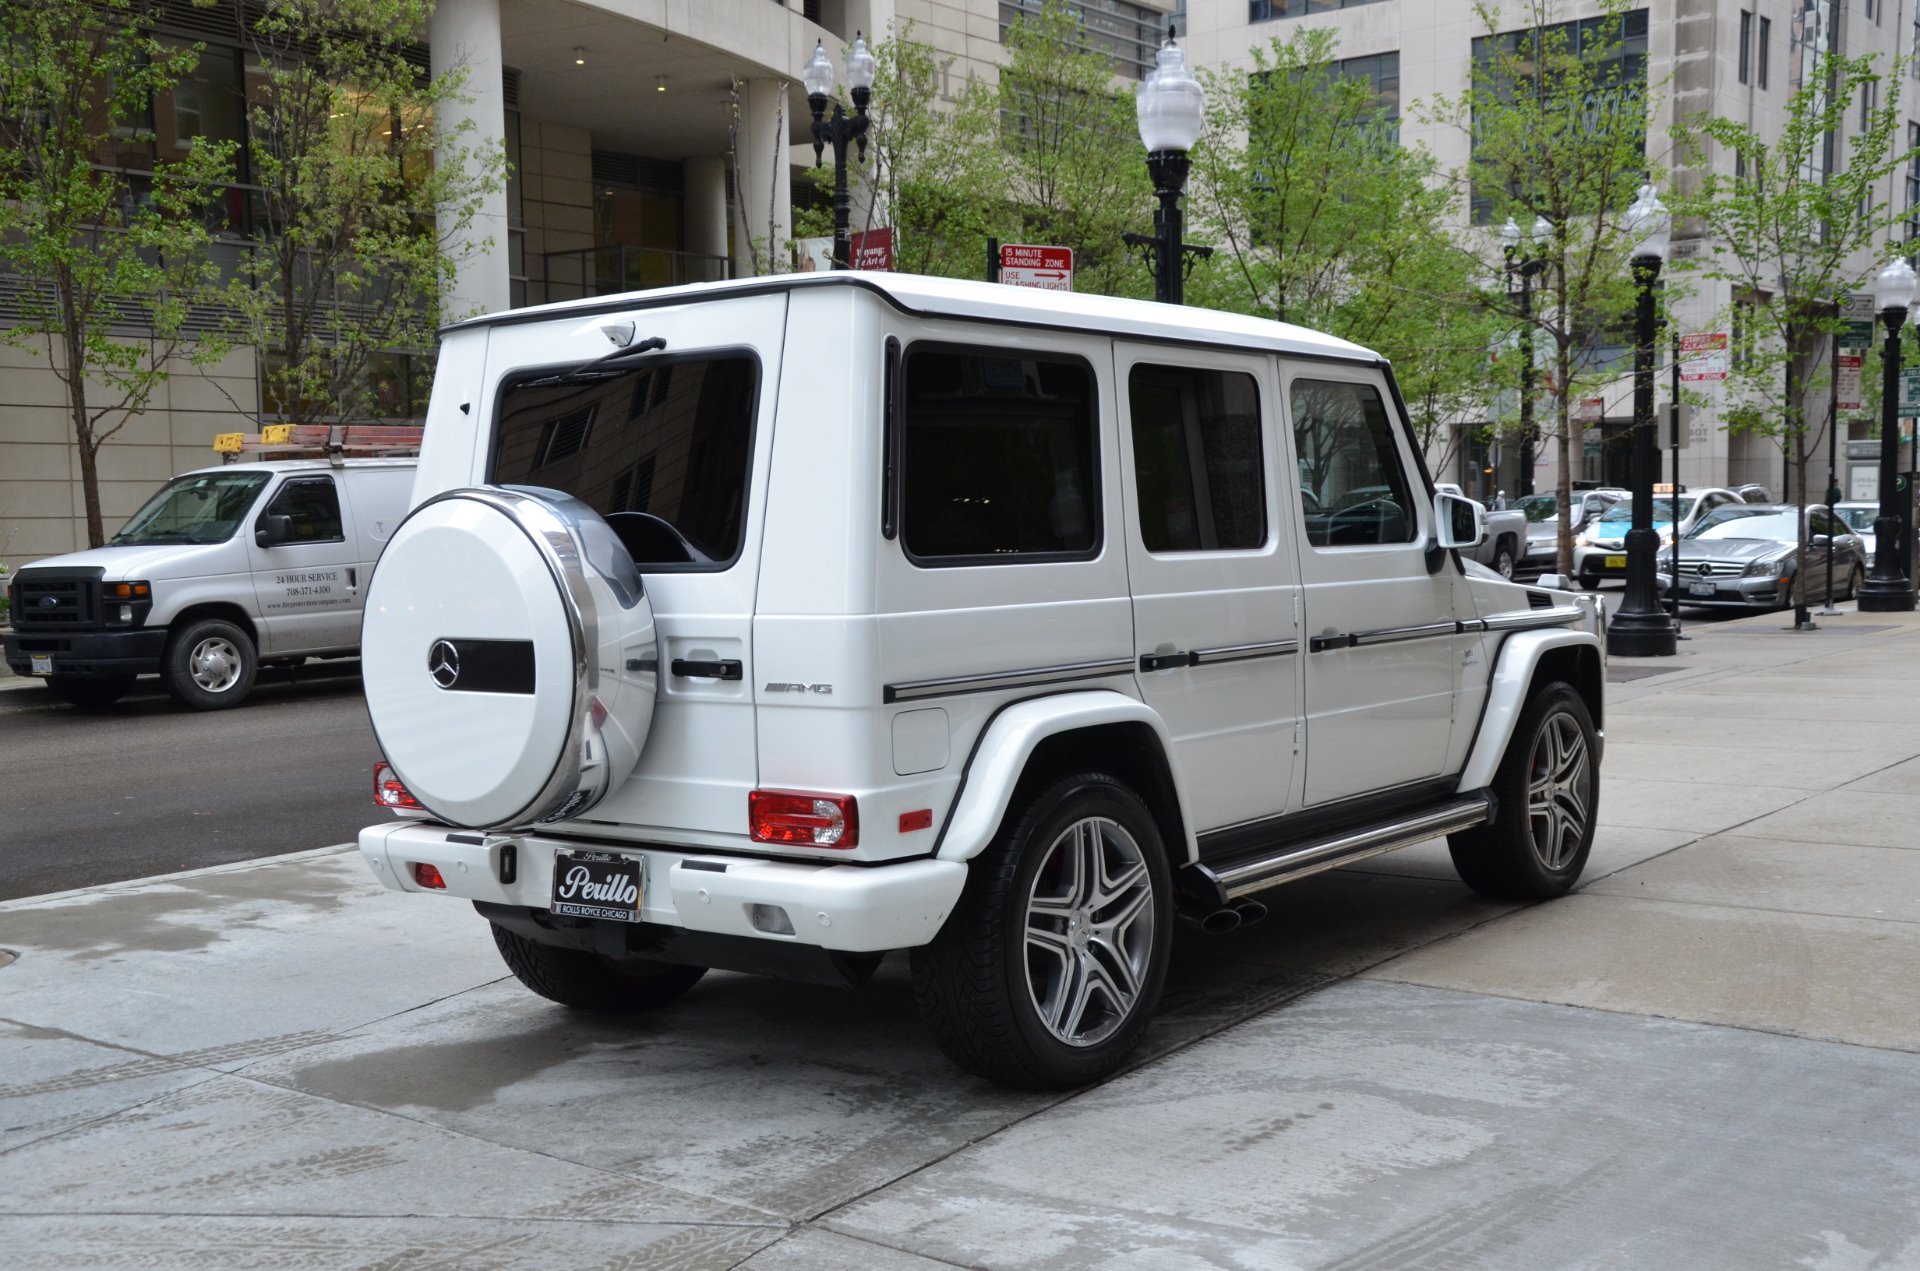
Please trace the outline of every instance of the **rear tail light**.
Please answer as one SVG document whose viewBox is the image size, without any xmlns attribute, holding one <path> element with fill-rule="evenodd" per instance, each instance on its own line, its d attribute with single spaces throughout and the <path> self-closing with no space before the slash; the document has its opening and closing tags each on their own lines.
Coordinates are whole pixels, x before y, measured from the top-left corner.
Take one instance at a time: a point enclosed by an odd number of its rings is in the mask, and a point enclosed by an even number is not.
<svg viewBox="0 0 1920 1271">
<path fill-rule="evenodd" d="M 446 889 L 446 882 L 437 867 L 431 864 L 415 862 L 412 866 L 413 877 L 418 886 L 428 889 Z"/>
<path fill-rule="evenodd" d="M 756 790 L 749 793 L 749 814 L 751 837 L 756 842 L 848 849 L 858 845 L 857 800 L 852 796 L 773 790 Z"/>
<path fill-rule="evenodd" d="M 374 766 L 373 775 L 374 799 L 377 805 L 391 809 L 421 809 L 422 805 L 414 798 L 397 777 L 390 765 L 383 761 Z"/>
</svg>

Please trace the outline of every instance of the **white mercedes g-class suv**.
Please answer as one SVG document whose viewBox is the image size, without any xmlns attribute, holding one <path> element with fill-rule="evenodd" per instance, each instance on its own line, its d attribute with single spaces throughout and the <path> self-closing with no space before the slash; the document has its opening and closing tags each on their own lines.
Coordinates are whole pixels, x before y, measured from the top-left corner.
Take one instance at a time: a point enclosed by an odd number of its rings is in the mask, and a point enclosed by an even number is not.
<svg viewBox="0 0 1920 1271">
<path fill-rule="evenodd" d="M 1493 896 L 1551 898 L 1573 885 L 1589 853 L 1597 802 L 1605 660 L 1595 600 L 1514 585 L 1458 558 L 1481 534 L 1480 505 L 1433 490 L 1387 363 L 1362 348 L 1290 326 L 1196 309 L 891 274 L 838 273 L 700 285 L 502 313 L 445 332 L 414 500 L 371 577 L 362 644 L 365 692 L 383 756 L 375 797 L 402 815 L 362 831 L 359 849 L 386 886 L 473 901 L 513 973 L 538 994 L 584 1010 L 638 1010 L 671 1001 L 711 968 L 860 981 L 888 951 L 908 950 L 918 1002 L 936 1040 L 963 1067 L 1019 1086 L 1067 1087 L 1111 1073 L 1135 1046 L 1160 996 L 1177 917 L 1217 930 L 1258 915 L 1262 889 L 1443 834 L 1466 883 Z"/>
</svg>

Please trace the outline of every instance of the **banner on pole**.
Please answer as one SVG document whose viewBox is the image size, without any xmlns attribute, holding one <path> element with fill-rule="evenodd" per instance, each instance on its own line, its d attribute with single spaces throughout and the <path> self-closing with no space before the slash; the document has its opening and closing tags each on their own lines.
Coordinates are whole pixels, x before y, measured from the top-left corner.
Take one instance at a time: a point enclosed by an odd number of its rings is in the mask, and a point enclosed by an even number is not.
<svg viewBox="0 0 1920 1271">
<path fill-rule="evenodd" d="M 875 229 L 854 232 L 851 237 L 851 267 L 858 270 L 879 271 L 894 271 L 894 227 L 881 227 Z"/>
</svg>

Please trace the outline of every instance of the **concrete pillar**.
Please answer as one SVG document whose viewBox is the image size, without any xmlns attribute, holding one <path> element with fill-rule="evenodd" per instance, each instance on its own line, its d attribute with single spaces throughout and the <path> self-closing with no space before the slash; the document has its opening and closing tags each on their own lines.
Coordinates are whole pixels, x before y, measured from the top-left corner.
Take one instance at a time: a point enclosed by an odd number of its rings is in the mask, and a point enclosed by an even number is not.
<svg viewBox="0 0 1920 1271">
<path fill-rule="evenodd" d="M 697 157 L 686 160 L 683 165 L 684 199 L 684 239 L 686 252 L 721 257 L 728 256 L 728 210 L 726 196 L 726 159 L 722 157 Z"/>
<path fill-rule="evenodd" d="M 787 81 L 775 79 L 742 82 L 739 86 L 739 116 L 734 158 L 736 189 L 733 251 L 735 277 L 788 271 L 791 251 L 791 187 L 789 163 Z"/>
<path fill-rule="evenodd" d="M 436 75 L 457 67 L 467 71 L 462 101 L 446 101 L 439 106 L 438 119 L 450 139 L 464 123 L 473 127 L 451 144 L 476 154 L 505 148 L 503 68 L 499 0 L 459 0 L 436 5 L 430 23 L 430 57 Z M 483 197 L 477 215 L 448 245 L 456 260 L 454 281 L 443 308 L 443 320 L 450 321 L 479 314 L 511 308 L 507 204 L 504 184 Z"/>
</svg>

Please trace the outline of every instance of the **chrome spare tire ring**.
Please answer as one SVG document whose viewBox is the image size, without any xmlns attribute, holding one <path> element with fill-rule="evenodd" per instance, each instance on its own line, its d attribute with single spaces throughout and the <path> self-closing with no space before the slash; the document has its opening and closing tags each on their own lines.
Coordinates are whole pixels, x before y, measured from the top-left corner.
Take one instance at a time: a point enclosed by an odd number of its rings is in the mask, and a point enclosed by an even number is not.
<svg viewBox="0 0 1920 1271">
<path fill-rule="evenodd" d="M 1113 1035 L 1133 1014 L 1153 955 L 1156 919 L 1152 878 L 1141 846 L 1118 822 L 1104 817 L 1085 817 L 1068 826 L 1043 852 L 1027 896 L 1023 956 L 1029 998 L 1040 1022 L 1055 1039 L 1074 1047 L 1091 1047 Z"/>
<path fill-rule="evenodd" d="M 195 644 L 188 658 L 188 671 L 196 686 L 209 693 L 222 693 L 232 688 L 241 679 L 242 661 L 240 651 L 232 641 L 223 636 L 208 636 Z"/>
<path fill-rule="evenodd" d="M 1591 803 L 1591 761 L 1588 743 L 1579 722 L 1566 710 L 1558 710 L 1544 718 L 1534 740 L 1528 768 L 1528 818 L 1530 846 L 1541 865 L 1551 872 L 1563 871 L 1577 855 L 1585 836 Z"/>
</svg>

